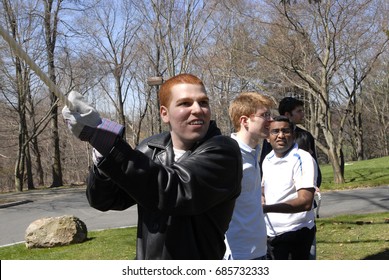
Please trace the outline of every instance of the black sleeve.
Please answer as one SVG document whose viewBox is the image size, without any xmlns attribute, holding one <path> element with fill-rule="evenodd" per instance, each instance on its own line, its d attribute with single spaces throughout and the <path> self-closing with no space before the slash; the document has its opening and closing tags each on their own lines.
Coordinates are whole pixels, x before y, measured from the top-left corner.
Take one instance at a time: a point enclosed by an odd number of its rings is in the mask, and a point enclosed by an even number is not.
<svg viewBox="0 0 389 280">
<path fill-rule="evenodd" d="M 260 168 L 261 176 L 263 175 L 262 168 L 262 164 L 266 155 L 267 155 L 272 151 L 272 147 L 270 143 L 265 139 L 264 138 L 262 145 L 262 147 L 260 157 L 259 164 Z"/>
<path fill-rule="evenodd" d="M 101 211 L 116 210 L 124 210 L 128 208 L 136 203 L 133 199 L 115 184 L 111 179 L 104 176 L 100 174 L 96 166 L 93 166 L 91 170 L 87 179 L 87 184 L 86 195 L 89 203 L 92 207 Z"/>
<path fill-rule="evenodd" d="M 312 156 L 315 160 L 317 164 L 318 173 L 317 178 L 317 187 L 321 188 L 320 187 L 322 179 L 321 171 L 320 168 L 317 157 L 316 150 L 315 141 L 313 135 L 309 132 L 307 131 L 311 153 Z"/>
<path fill-rule="evenodd" d="M 133 201 L 150 210 L 160 210 L 172 215 L 184 215 L 201 213 L 229 198 L 236 197 L 240 192 L 242 173 L 242 160 L 239 147 L 235 140 L 225 136 L 215 136 L 208 140 L 189 155 L 169 167 L 155 162 L 143 153 L 132 149 L 123 139 L 115 147 L 115 151 L 111 151 L 110 155 L 101 162 L 98 167 L 110 178 L 105 187 L 103 182 L 99 181 L 99 188 L 110 187 L 107 191 L 101 191 L 93 190 L 91 197 L 104 195 L 110 203 L 104 201 L 104 208 L 109 207 L 120 208 L 128 205 L 123 202 L 123 198 Z M 102 203 L 103 198 L 98 201 Z"/>
</svg>

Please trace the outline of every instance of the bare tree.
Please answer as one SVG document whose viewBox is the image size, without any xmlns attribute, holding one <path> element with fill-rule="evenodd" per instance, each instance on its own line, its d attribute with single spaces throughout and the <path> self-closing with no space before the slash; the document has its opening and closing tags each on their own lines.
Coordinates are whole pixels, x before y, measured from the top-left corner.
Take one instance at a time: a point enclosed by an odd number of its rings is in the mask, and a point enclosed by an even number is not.
<svg viewBox="0 0 389 280">
<path fill-rule="evenodd" d="M 61 0 L 56 1 L 52 0 L 42 0 L 44 5 L 44 15 L 45 45 L 46 43 L 48 77 L 56 84 L 55 61 L 55 51 L 57 40 L 58 30 L 59 14 L 61 10 Z M 51 103 L 50 102 L 51 110 L 51 128 L 53 149 L 52 178 L 51 187 L 57 187 L 63 185 L 62 171 L 60 149 L 60 144 L 58 129 L 58 99 L 54 93 L 51 93 L 50 97 Z"/>
<path fill-rule="evenodd" d="M 277 1 L 267 1 L 267 7 L 275 15 L 270 20 L 266 18 L 266 25 L 271 27 L 271 31 L 266 38 L 266 47 L 258 49 L 258 54 L 264 63 L 276 69 L 283 81 L 301 89 L 311 95 L 318 106 L 318 124 L 325 141 L 317 143 L 318 147 L 327 155 L 334 171 L 334 183 L 344 183 L 344 156 L 342 151 L 344 136 L 343 132 L 348 110 L 343 111 L 343 115 L 334 115 L 336 111 L 333 107 L 333 98 L 339 85 L 349 79 L 346 68 L 351 59 L 356 59 L 356 53 L 366 52 L 366 48 L 369 38 L 375 37 L 375 42 L 381 46 L 369 56 L 370 61 L 368 65 L 372 64 L 376 58 L 380 56 L 382 50 L 387 44 L 387 39 L 380 29 L 377 14 L 382 11 L 382 7 L 376 5 L 381 1 L 362 1 L 357 3 L 349 1 L 335 1 L 330 0 L 312 5 L 301 4 L 297 3 L 293 5 L 281 4 Z M 360 73 L 362 68 L 357 68 L 359 78 L 362 82 L 364 75 Z M 363 32 L 353 32 L 358 28 L 363 29 Z M 350 103 L 350 100 L 345 100 L 345 104 Z M 361 22 L 362 17 L 367 21 Z M 366 28 L 367 24 L 372 28 Z"/>
<path fill-rule="evenodd" d="M 89 9 L 85 10 L 78 22 L 79 31 L 83 38 L 80 38 L 79 47 L 82 47 L 84 55 L 87 55 L 88 50 L 94 50 L 94 55 L 95 63 L 93 67 L 98 68 L 103 76 L 99 83 L 100 88 L 114 107 L 117 121 L 126 126 L 125 108 L 125 104 L 131 89 L 132 78 L 129 71 L 134 59 L 133 47 L 136 33 L 140 26 L 134 23 L 135 19 L 134 10 L 132 6 L 132 1 L 126 0 L 124 1 L 99 1 Z"/>
<path fill-rule="evenodd" d="M 28 136 L 27 121 L 26 117 L 27 95 L 30 85 L 29 74 L 30 76 L 29 69 L 18 56 L 13 56 L 13 69 L 16 71 L 14 76 L 10 73 L 6 73 L 12 82 L 16 95 L 16 102 L 9 98 L 7 98 L 9 102 L 13 107 L 18 116 L 18 149 L 14 172 L 15 188 L 18 192 L 23 190 L 24 178 L 26 167 L 26 162 L 30 158 L 28 154 L 29 150 L 27 148 L 28 142 L 27 140 Z M 19 31 L 19 25 L 21 24 L 15 13 L 15 9 L 8 0 L 3 0 L 2 3 L 5 13 L 4 15 L 7 22 L 13 38 L 18 41 L 23 37 Z M 29 170 L 28 175 L 29 188 L 33 188 L 32 176 L 30 167 L 30 163 L 28 166 Z M 13 91 L 10 87 L 8 90 Z M 6 93 L 4 96 L 7 97 Z"/>
<path fill-rule="evenodd" d="M 146 66 L 144 80 L 152 76 L 162 76 L 166 79 L 179 73 L 196 71 L 200 73 L 201 70 L 196 69 L 194 61 L 200 57 L 203 43 L 205 43 L 208 33 L 208 21 L 213 14 L 217 3 L 216 1 L 202 1 L 198 0 L 182 1 L 167 1 L 154 0 L 150 1 L 137 1 L 136 6 L 141 18 L 144 20 L 142 27 L 139 31 L 138 36 L 139 43 L 142 47 L 142 55 Z M 151 129 L 150 133 L 153 134 L 155 115 L 159 115 L 159 101 L 157 97 L 151 97 L 146 105 L 149 111 L 145 117 L 150 119 L 151 125 Z M 157 118 L 158 133 L 162 130 L 160 118 Z M 155 90 L 158 92 L 158 85 Z"/>
<path fill-rule="evenodd" d="M 168 78 L 177 74 L 190 71 L 193 67 L 191 63 L 198 52 L 207 35 L 207 27 L 208 21 L 213 14 L 217 3 L 216 1 L 203 1 L 199 0 L 179 1 L 167 1 L 153 0 L 148 3 L 146 2 L 137 4 L 137 8 L 145 20 L 147 32 L 143 29 L 142 35 L 149 34 L 148 39 L 153 43 L 149 45 L 145 45 L 146 51 L 150 59 L 150 63 L 154 66 L 152 70 L 159 72 L 153 74 L 165 74 Z"/>
<path fill-rule="evenodd" d="M 13 59 L 13 64 L 10 68 L 6 67 L 1 69 L 8 79 L 8 84 L 2 88 L 4 96 L 17 113 L 19 117 L 18 120 L 19 130 L 17 135 L 14 136 L 18 138 L 18 150 L 15 167 L 15 188 L 20 191 L 23 190 L 24 180 L 27 180 L 27 185 L 28 189 L 34 188 L 34 169 L 33 158 L 35 155 L 35 167 L 38 174 L 38 184 L 43 185 L 43 169 L 41 161 L 41 155 L 39 149 L 38 136 L 43 132 L 47 125 L 48 114 L 45 113 L 48 107 L 50 112 L 50 106 L 45 105 L 36 115 L 35 107 L 39 102 L 41 92 L 42 84 L 34 75 L 24 61 L 15 56 Z M 9 24 L 9 28 L 14 38 L 26 52 L 30 52 L 30 55 L 38 64 L 41 59 L 43 51 L 40 42 L 40 37 L 41 33 L 39 28 L 42 24 L 41 18 L 36 16 L 40 14 L 38 2 L 33 3 L 36 5 L 23 5 L 25 2 L 15 2 L 3 0 L 2 3 L 5 12 L 4 17 Z M 15 72 L 15 76 L 11 74 L 12 68 Z M 16 95 L 12 93 L 16 91 Z M 17 96 L 16 100 L 13 96 Z"/>
<path fill-rule="evenodd" d="M 88 99 L 103 115 L 125 124 L 128 141 L 136 145 L 143 138 L 165 129 L 159 119 L 158 88 L 149 87 L 146 82 L 150 76 L 161 76 L 165 79 L 182 72 L 191 72 L 204 79 L 211 101 L 213 114 L 225 135 L 231 132 L 227 109 L 230 101 L 238 92 L 250 90 L 268 93 L 277 100 L 286 95 L 294 95 L 305 100 L 307 116 L 306 128 L 315 136 L 317 145 L 333 165 L 335 182 L 342 183 L 344 158 L 353 147 L 355 158 L 363 154 L 368 157 L 388 154 L 387 99 L 387 68 L 381 52 L 387 51 L 387 34 L 383 33 L 387 6 L 383 0 L 339 1 L 332 0 L 312 1 L 291 1 L 269 0 L 262 1 L 242 0 L 218 1 L 214 0 L 166 1 L 159 0 L 141 1 L 83 1 L 39 0 L 35 2 L 1 0 L 2 7 L 1 18 L 10 32 L 15 27 L 13 36 L 33 58 L 65 92 L 74 89 L 86 95 Z M 27 181 L 32 187 L 37 177 L 40 185 L 45 180 L 53 180 L 52 186 L 60 185 L 66 181 L 82 181 L 91 162 L 89 145 L 80 145 L 78 140 L 70 135 L 64 123 L 57 120 L 58 104 L 53 94 L 47 101 L 47 90 L 23 62 L 11 55 L 8 46 L 0 40 L 0 81 L 1 116 L 6 121 L 0 132 L 0 170 L 7 173 L 0 182 L 7 182 L 12 178 L 19 178 L 14 182 L 18 187 Z M 373 143 L 366 129 L 379 132 L 380 144 Z M 46 129 L 46 111 L 50 106 L 51 130 Z M 9 175 L 9 164 L 16 162 L 14 174 Z M 12 7 L 13 16 L 6 16 L 6 5 Z M 11 109 L 18 118 L 10 116 Z M 375 79 L 370 78 L 373 70 Z M 369 114 L 369 122 L 364 121 Z"/>
<path fill-rule="evenodd" d="M 251 5 L 246 1 L 224 1 L 223 3 L 219 3 L 218 8 L 214 13 L 208 27 L 211 32 L 207 38 L 207 49 L 204 48 L 203 54 L 196 62 L 206 75 L 207 82 L 212 100 L 212 109 L 214 117 L 224 134 L 230 134 L 233 129 L 230 122 L 228 114 L 228 108 L 231 100 L 239 93 L 243 91 L 264 91 L 263 82 L 258 74 L 259 65 L 256 58 L 252 55 L 251 51 L 258 45 L 254 39 L 252 26 L 255 21 L 249 17 L 242 17 L 238 11 L 243 10 L 251 10 Z"/>
<path fill-rule="evenodd" d="M 5 191 L 14 190 L 15 177 L 14 176 L 15 159 L 14 154 L 16 154 L 15 147 L 17 144 L 15 140 L 15 136 L 13 132 L 17 130 L 17 123 L 13 120 L 15 120 L 15 110 L 6 101 L 1 98 L 0 106 L 2 122 L 2 126 L 0 129 L 0 144 L 1 142 L 0 151 L 0 191 Z M 4 88 L 2 85 L 0 88 L 2 96 Z"/>
<path fill-rule="evenodd" d="M 374 67 L 372 75 L 367 78 L 364 89 L 366 93 L 363 97 L 363 118 L 370 121 L 364 123 L 364 130 L 371 132 L 364 135 L 364 141 L 367 142 L 366 148 L 367 158 L 389 156 L 389 73 L 389 66 L 388 55 L 384 55 L 379 64 Z"/>
</svg>

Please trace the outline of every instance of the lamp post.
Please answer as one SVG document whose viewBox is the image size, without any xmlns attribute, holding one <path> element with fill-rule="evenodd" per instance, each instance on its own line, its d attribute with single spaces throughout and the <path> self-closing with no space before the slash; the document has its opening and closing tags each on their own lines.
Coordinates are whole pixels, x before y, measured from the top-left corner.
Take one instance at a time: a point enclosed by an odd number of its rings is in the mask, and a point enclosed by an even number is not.
<svg viewBox="0 0 389 280">
<path fill-rule="evenodd" d="M 160 103 L 158 95 L 159 90 L 159 86 L 163 83 L 163 79 L 162 76 L 152 76 L 154 77 L 149 77 L 147 80 L 147 84 L 152 87 L 155 87 L 156 89 L 156 93 L 158 112 L 158 125 L 159 133 L 163 132 L 162 131 L 161 118 L 159 111 Z"/>
</svg>

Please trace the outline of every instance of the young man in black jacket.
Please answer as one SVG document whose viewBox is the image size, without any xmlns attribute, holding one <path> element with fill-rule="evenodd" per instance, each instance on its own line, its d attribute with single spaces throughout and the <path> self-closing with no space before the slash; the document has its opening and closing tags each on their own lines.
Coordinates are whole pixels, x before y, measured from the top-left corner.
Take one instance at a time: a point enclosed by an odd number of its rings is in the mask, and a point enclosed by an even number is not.
<svg viewBox="0 0 389 280">
<path fill-rule="evenodd" d="M 146 139 L 133 150 L 120 136 L 123 127 L 106 119 L 99 120 L 98 114 L 78 96 L 69 98 L 73 108 L 64 107 L 63 115 L 71 131 L 79 138 L 90 143 L 94 148 L 94 157 L 95 165 L 92 169 L 88 178 L 87 195 L 90 205 L 101 211 L 126 209 L 136 203 L 138 207 L 137 259 L 222 259 L 225 252 L 224 235 L 231 219 L 235 201 L 241 190 L 242 164 L 239 146 L 234 140 L 226 136 L 222 136 L 220 131 L 211 119 L 211 113 L 205 88 L 201 80 L 191 74 L 181 74 L 167 80 L 161 87 L 159 94 L 160 102 L 160 113 L 162 121 L 169 124 L 170 131 Z"/>
</svg>

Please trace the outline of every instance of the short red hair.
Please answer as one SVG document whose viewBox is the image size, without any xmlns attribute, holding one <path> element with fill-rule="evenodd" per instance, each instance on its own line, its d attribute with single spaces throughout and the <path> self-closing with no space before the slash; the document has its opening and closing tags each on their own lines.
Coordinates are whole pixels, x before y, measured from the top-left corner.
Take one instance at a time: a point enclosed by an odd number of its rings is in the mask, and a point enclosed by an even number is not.
<svg viewBox="0 0 389 280">
<path fill-rule="evenodd" d="M 202 81 L 196 76 L 191 74 L 183 73 L 185 74 L 180 74 L 173 77 L 165 81 L 161 86 L 159 92 L 160 105 L 163 106 L 168 107 L 170 103 L 171 99 L 171 91 L 172 87 L 178 84 L 188 84 L 201 85 L 205 93 L 205 87 Z"/>
</svg>

